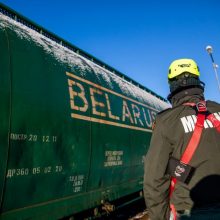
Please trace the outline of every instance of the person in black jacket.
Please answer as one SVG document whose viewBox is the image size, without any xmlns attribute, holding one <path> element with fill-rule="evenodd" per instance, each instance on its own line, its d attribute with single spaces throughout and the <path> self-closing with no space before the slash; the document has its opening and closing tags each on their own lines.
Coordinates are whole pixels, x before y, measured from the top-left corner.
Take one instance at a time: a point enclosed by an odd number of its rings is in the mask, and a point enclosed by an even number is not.
<svg viewBox="0 0 220 220">
<path fill-rule="evenodd" d="M 170 204 L 174 204 L 176 216 L 180 219 L 211 219 L 220 219 L 220 134 L 211 121 L 206 118 L 199 143 L 189 163 L 190 167 L 190 173 L 187 177 L 187 181 L 184 182 L 177 180 L 173 193 L 169 197 L 172 171 L 177 167 L 171 158 L 175 158 L 178 164 L 193 134 L 198 113 L 195 107 L 196 104 L 204 100 L 204 83 L 199 80 L 200 73 L 197 64 L 192 59 L 180 59 L 173 62 L 170 66 L 168 76 L 168 80 L 170 88 L 170 94 L 168 98 L 173 107 L 158 114 L 156 118 L 150 146 L 145 158 L 144 169 L 144 194 L 146 205 L 149 211 L 150 220 L 168 220 L 173 218 L 173 213 L 170 212 Z M 220 121 L 220 104 L 212 101 L 206 101 L 207 110 L 204 114 L 214 113 L 214 117 Z"/>
</svg>

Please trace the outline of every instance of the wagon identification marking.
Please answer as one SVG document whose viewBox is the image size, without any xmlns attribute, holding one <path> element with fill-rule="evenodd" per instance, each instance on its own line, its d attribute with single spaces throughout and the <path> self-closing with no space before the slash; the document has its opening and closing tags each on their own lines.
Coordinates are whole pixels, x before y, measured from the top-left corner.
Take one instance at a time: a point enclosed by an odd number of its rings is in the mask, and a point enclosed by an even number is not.
<svg viewBox="0 0 220 220">
<path fill-rule="evenodd" d="M 32 175 L 35 176 L 49 174 L 60 174 L 63 170 L 63 169 L 62 165 L 50 165 L 52 166 L 40 167 L 35 167 L 29 168 L 31 167 L 16 168 L 8 169 L 7 171 L 6 178 L 11 178 L 20 176 L 21 177 Z"/>
<path fill-rule="evenodd" d="M 72 111 L 71 116 L 73 118 L 104 124 L 120 127 L 136 130 L 140 130 L 146 132 L 152 132 L 152 123 L 155 119 L 158 110 L 131 98 L 99 85 L 88 80 L 78 76 L 72 73 L 66 72 L 66 74 L 68 77 L 68 84 L 70 99 L 70 107 Z M 113 103 L 119 102 L 120 109 L 116 109 Z"/>
<path fill-rule="evenodd" d="M 105 151 L 105 156 L 104 167 L 120 166 L 123 165 L 123 158 L 122 158 L 124 154 L 123 150 L 117 151 L 112 151 L 109 150 Z"/>
<path fill-rule="evenodd" d="M 72 183 L 73 191 L 74 193 L 81 192 L 84 184 L 85 177 L 82 173 L 82 175 L 78 175 L 72 176 L 69 177 L 69 181 Z"/>
</svg>

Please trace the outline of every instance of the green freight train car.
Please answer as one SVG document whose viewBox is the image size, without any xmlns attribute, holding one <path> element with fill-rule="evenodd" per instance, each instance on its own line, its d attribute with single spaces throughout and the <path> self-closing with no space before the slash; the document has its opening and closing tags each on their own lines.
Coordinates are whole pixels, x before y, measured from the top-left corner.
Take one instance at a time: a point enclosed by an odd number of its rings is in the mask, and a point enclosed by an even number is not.
<svg viewBox="0 0 220 220">
<path fill-rule="evenodd" d="M 106 201 L 111 204 L 123 198 L 134 199 L 142 189 L 143 163 L 143 157 L 148 149 L 151 135 L 151 126 L 156 114 L 163 109 L 168 107 L 166 100 L 132 80 L 118 71 L 20 15 L 14 11 L 1 4 L 0 9 L 0 98 L 1 102 L 0 113 L 0 219 L 57 219 L 75 214 L 104 205 Z"/>
</svg>

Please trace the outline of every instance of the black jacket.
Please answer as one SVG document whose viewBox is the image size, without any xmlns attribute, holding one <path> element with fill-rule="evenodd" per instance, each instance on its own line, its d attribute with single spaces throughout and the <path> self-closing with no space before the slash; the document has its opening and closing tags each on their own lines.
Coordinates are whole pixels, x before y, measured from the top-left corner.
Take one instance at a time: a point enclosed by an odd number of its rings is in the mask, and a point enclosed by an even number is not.
<svg viewBox="0 0 220 220">
<path fill-rule="evenodd" d="M 196 103 L 203 99 L 203 95 L 201 91 L 200 92 L 192 90 L 190 95 L 185 94 L 180 98 L 173 98 L 172 101 L 173 108 L 163 111 L 157 115 L 155 127 L 153 133 L 149 150 L 146 155 L 145 160 L 144 187 L 144 194 L 147 207 L 148 207 L 151 220 L 162 220 L 169 219 L 169 215 L 170 211 L 169 206 L 169 198 L 170 176 L 167 172 L 167 167 L 170 156 L 180 159 L 192 135 L 196 119 L 196 112 L 193 107 L 181 105 L 185 102 L 192 102 Z M 197 149 L 191 160 L 190 165 L 196 169 L 188 184 L 177 182 L 175 189 L 172 195 L 171 201 L 175 206 L 176 210 L 190 210 L 203 205 L 219 202 L 220 204 L 220 135 L 209 121 L 205 120 L 204 127 L 201 139 Z M 207 101 L 207 107 L 210 112 L 215 114 L 220 121 L 220 104 L 211 101 Z"/>
</svg>

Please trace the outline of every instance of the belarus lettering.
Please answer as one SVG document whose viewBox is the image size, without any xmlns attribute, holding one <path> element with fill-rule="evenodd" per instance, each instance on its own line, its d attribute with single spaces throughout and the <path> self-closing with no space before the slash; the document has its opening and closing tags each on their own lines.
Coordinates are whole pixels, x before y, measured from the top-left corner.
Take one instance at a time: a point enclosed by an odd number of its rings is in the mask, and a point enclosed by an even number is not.
<svg viewBox="0 0 220 220">
<path fill-rule="evenodd" d="M 73 118 L 81 119 L 99 123 L 128 128 L 130 129 L 141 130 L 149 132 L 151 131 L 152 123 L 155 119 L 156 113 L 158 111 L 144 104 L 116 92 L 108 89 L 92 82 L 67 72 L 68 79 L 68 83 L 70 99 L 70 107 L 72 111 L 71 116 Z"/>
</svg>

